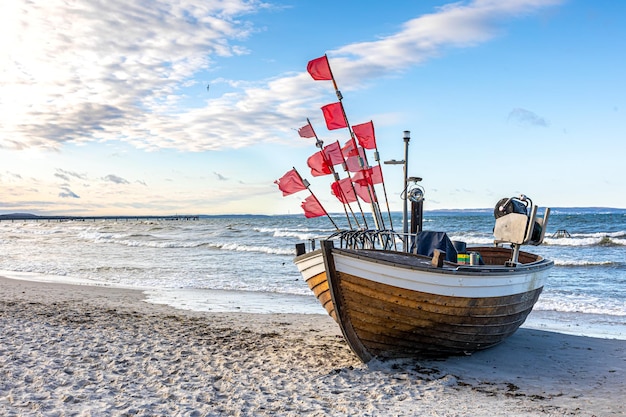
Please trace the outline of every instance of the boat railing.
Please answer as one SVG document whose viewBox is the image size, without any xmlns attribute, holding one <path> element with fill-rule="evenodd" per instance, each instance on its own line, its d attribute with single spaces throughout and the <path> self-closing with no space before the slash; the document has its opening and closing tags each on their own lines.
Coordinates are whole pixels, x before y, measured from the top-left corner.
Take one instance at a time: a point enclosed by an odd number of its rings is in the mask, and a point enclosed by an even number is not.
<svg viewBox="0 0 626 417">
<path fill-rule="evenodd" d="M 392 230 L 351 230 L 340 230 L 325 238 L 325 240 L 335 240 L 340 248 L 355 249 L 393 250 L 397 250 L 402 247 L 403 238 L 401 233 L 396 232 Z"/>
<path fill-rule="evenodd" d="M 344 249 L 362 249 L 383 250 L 400 251 L 402 250 L 405 239 L 409 240 L 416 235 L 400 233 L 392 230 L 352 230 L 342 230 L 335 232 L 329 236 L 315 237 L 309 239 L 309 251 L 313 251 L 317 249 L 318 245 L 318 241 L 327 240 L 334 241 L 337 247 Z M 296 244 L 297 255 L 302 254 L 306 251 L 304 244 Z"/>
</svg>

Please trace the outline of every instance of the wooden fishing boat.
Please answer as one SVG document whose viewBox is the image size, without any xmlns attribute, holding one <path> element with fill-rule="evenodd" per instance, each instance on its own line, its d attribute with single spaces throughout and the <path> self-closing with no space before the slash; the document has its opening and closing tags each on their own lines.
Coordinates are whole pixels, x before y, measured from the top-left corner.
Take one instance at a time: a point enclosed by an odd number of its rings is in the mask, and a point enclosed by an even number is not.
<svg viewBox="0 0 626 417">
<path fill-rule="evenodd" d="M 362 361 L 367 362 L 373 358 L 416 357 L 440 357 L 470 353 L 496 345 L 514 333 L 524 322 L 540 295 L 553 262 L 519 249 L 522 244 L 540 244 L 543 239 L 549 213 L 547 208 L 542 219 L 537 219 L 535 206 L 528 215 L 518 208 L 516 212 L 505 213 L 496 220 L 494 246 L 472 247 L 465 250 L 475 259 L 474 264 L 459 263 L 462 254 L 455 253 L 456 262 L 444 260 L 451 257 L 442 250 L 462 246 L 447 240 L 445 234 L 422 231 L 414 235 L 414 251 L 408 252 L 378 248 L 371 244 L 381 232 L 361 232 L 372 237 L 354 240 L 355 232 L 335 233 L 332 239 L 321 240 L 322 248 L 297 256 L 294 261 L 307 283 L 326 310 L 338 323 L 349 346 Z M 519 200 L 513 197 L 508 204 L 518 204 Z M 369 248 L 353 242 L 369 242 Z M 426 242 L 427 248 L 416 247 Z"/>
<path fill-rule="evenodd" d="M 404 165 L 404 192 L 403 232 L 393 230 L 392 217 L 387 202 L 388 228 L 375 187 L 382 186 L 385 200 L 387 196 L 372 122 L 350 126 L 327 57 L 323 56 L 309 62 L 307 70 L 314 80 L 332 81 L 339 102 L 321 107 L 328 130 L 347 128 L 351 138 L 341 148 L 338 141 L 325 147 L 309 121 L 297 131 L 302 138 L 315 138 L 319 150 L 306 161 L 313 176 L 334 175 L 330 190 L 342 204 L 348 225 L 346 230 L 340 229 L 294 167 L 275 182 L 284 196 L 305 190 L 311 193 L 301 204 L 307 218 L 326 215 L 338 231 L 320 241 L 321 248 L 316 248 L 314 239 L 308 252 L 304 243 L 297 244 L 295 263 L 305 281 L 328 313 L 339 325 L 347 342 L 356 355 L 365 363 L 373 358 L 416 357 L 439 357 L 469 353 L 496 345 L 515 332 L 530 313 L 542 290 L 553 262 L 519 249 L 524 245 L 539 245 L 543 241 L 550 209 L 546 208 L 541 219 L 538 215 L 538 207 L 525 195 L 501 199 L 495 206 L 494 245 L 468 248 L 464 242 L 453 242 L 445 232 L 422 230 L 424 190 L 417 184 L 422 178 L 407 176 L 410 132 L 404 131 L 404 161 L 391 160 L 384 163 Z M 360 201 L 371 205 L 374 228 L 370 229 Z M 341 180 L 334 166 L 342 166 L 347 175 Z M 369 164 L 367 150 L 373 151 L 375 166 Z M 408 205 L 411 201 L 411 219 L 409 232 Z M 357 218 L 360 211 L 362 223 Z"/>
</svg>

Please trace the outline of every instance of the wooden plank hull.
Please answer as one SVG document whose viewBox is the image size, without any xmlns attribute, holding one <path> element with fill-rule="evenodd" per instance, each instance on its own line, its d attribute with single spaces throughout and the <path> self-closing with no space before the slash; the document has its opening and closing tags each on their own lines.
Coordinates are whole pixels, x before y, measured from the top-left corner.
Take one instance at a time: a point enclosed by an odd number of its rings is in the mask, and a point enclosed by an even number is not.
<svg viewBox="0 0 626 417">
<path fill-rule="evenodd" d="M 322 252 L 328 285 L 338 322 L 349 345 L 364 363 L 375 357 L 385 358 L 402 357 L 440 357 L 469 353 L 494 346 L 513 334 L 525 320 L 540 295 L 552 262 L 529 254 L 528 266 L 510 268 L 503 266 L 461 267 L 455 264 L 448 264 L 441 268 L 430 267 L 429 258 L 394 252 L 335 249 L 326 241 Z M 506 250 L 485 248 L 485 256 L 506 257 Z"/>
<path fill-rule="evenodd" d="M 303 278 L 320 303 L 334 320 L 337 321 L 337 317 L 331 295 L 326 273 L 322 252 L 319 249 L 297 257 L 294 261 L 300 272 Z"/>
</svg>

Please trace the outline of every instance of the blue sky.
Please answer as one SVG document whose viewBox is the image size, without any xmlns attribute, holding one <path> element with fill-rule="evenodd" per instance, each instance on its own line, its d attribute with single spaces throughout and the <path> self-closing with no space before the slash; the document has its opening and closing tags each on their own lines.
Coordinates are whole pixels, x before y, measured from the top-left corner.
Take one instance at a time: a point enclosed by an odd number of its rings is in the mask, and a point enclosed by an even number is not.
<svg viewBox="0 0 626 417">
<path fill-rule="evenodd" d="M 385 2 L 191 0 L 142 2 L 130 0 L 64 2 L 52 0 L 35 4 L 17 0 L 0 4 L 0 25 L 3 34 L 0 63 L 0 213 L 23 212 L 72 215 L 264 214 L 300 213 L 306 191 L 283 197 L 273 182 L 294 166 L 311 182 L 311 188 L 329 212 L 343 211 L 329 189 L 330 178 L 310 176 L 305 160 L 316 151 L 313 141 L 298 137 L 296 130 L 310 120 L 325 144 L 348 139 L 347 129 L 327 131 L 319 107 L 337 101 L 330 81 L 314 81 L 306 72 L 307 61 L 327 54 L 351 125 L 374 121 L 381 160 L 404 158 L 402 131 L 410 130 L 409 175 L 423 177 L 427 209 L 491 208 L 500 198 L 525 193 L 541 206 L 559 207 L 586 206 L 626 207 L 623 160 L 626 125 L 626 3 L 613 1 L 509 0 L 399 2 L 391 7 Z M 391 210 L 401 210 L 402 167 L 383 166 Z"/>
</svg>

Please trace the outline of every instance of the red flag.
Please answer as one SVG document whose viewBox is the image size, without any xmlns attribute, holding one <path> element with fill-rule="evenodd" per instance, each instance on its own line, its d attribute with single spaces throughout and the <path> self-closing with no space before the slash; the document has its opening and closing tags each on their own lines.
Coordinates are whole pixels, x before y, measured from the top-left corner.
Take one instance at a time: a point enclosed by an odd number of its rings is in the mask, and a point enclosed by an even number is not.
<svg viewBox="0 0 626 417">
<path fill-rule="evenodd" d="M 331 170 L 328 165 L 325 158 L 324 154 L 322 154 L 322 151 L 318 151 L 307 159 L 307 164 L 311 169 L 311 174 L 314 176 L 321 176 L 330 174 Z"/>
<path fill-rule="evenodd" d="M 304 200 L 301 205 L 304 211 L 306 218 L 310 218 L 319 217 L 327 214 L 326 210 L 322 207 L 318 200 L 312 195 Z"/>
<path fill-rule="evenodd" d="M 359 197 L 362 200 L 367 203 L 371 203 L 373 198 L 374 201 L 376 201 L 376 197 L 374 193 L 372 192 L 370 197 L 370 191 L 368 186 L 360 184 L 356 182 L 353 183 L 356 192 Z"/>
<path fill-rule="evenodd" d="M 359 172 L 362 168 L 361 169 L 361 164 L 358 156 L 352 156 L 348 158 L 346 158 L 346 163 L 347 171 L 352 172 Z"/>
<path fill-rule="evenodd" d="M 302 180 L 296 170 L 293 169 L 289 171 L 278 180 L 277 179 L 274 183 L 278 185 L 279 190 L 283 191 L 283 196 L 291 195 L 296 192 L 304 190 L 307 188 L 304 184 Z"/>
<path fill-rule="evenodd" d="M 359 145 L 366 149 L 375 149 L 376 145 L 373 122 L 371 121 L 369 122 L 353 126 L 352 127 L 354 133 L 357 138 Z"/>
<path fill-rule="evenodd" d="M 331 80 L 333 79 L 329 64 L 326 55 L 322 56 L 322 57 L 309 61 L 307 66 L 307 70 L 314 80 Z"/>
<path fill-rule="evenodd" d="M 345 157 L 355 156 L 359 155 L 359 153 L 357 149 L 356 142 L 350 139 L 346 142 L 342 148 L 342 152 Z"/>
<path fill-rule="evenodd" d="M 365 162 L 365 151 L 359 146 L 356 150 L 352 145 L 352 141 L 348 141 L 342 150 L 344 155 L 347 169 L 350 172 L 359 172 L 362 168 L 361 161 Z M 361 160 L 358 160 L 360 156 Z"/>
<path fill-rule="evenodd" d="M 327 163 L 331 165 L 338 165 L 344 163 L 344 158 L 338 141 L 334 143 L 326 146 L 323 151 L 326 158 Z"/>
<path fill-rule="evenodd" d="M 383 182 L 382 177 L 382 173 L 379 165 L 371 168 L 360 170 L 352 177 L 353 182 L 357 183 L 363 186 L 378 184 Z"/>
<path fill-rule="evenodd" d="M 336 196 L 341 203 L 345 204 L 357 201 L 357 198 L 354 191 L 350 178 L 347 178 L 331 183 L 331 190 L 332 194 Z"/>
<path fill-rule="evenodd" d="M 347 126 L 341 102 L 338 102 L 326 105 L 321 108 L 325 119 L 328 130 L 333 130 L 342 128 L 346 128 Z"/>
<path fill-rule="evenodd" d="M 313 129 L 311 125 L 309 123 L 301 128 L 297 130 L 300 137 L 305 138 L 311 138 L 315 137 L 315 134 Z"/>
</svg>

